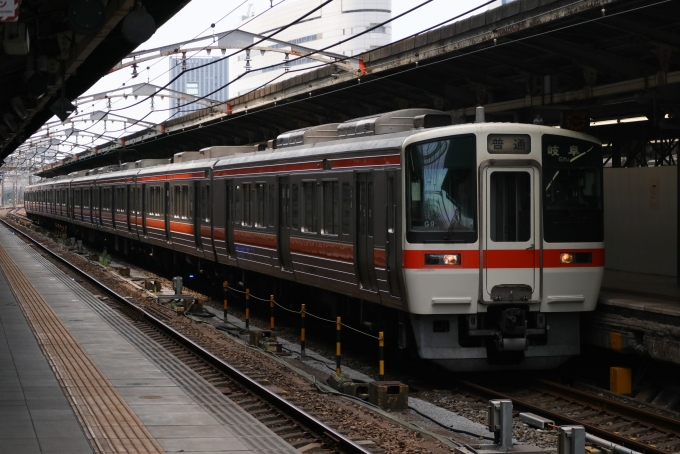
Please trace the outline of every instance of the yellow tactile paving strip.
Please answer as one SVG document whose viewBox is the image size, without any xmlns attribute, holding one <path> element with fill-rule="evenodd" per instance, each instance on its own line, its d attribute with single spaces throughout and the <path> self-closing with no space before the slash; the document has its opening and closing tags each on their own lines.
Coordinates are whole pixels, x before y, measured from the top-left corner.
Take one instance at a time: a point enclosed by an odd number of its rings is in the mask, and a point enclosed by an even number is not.
<svg viewBox="0 0 680 454">
<path fill-rule="evenodd" d="M 165 453 L 94 362 L 87 354 L 11 258 L 4 248 L 0 245 L 0 265 L 15 296 L 25 314 L 29 324 L 36 335 L 38 342 L 55 373 L 78 417 L 88 437 L 98 453 Z"/>
</svg>

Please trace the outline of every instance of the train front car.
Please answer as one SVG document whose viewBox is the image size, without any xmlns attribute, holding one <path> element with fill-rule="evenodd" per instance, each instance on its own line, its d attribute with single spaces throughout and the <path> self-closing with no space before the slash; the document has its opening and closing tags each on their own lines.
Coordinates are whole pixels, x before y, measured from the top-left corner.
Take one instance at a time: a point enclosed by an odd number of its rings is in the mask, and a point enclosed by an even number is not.
<svg viewBox="0 0 680 454">
<path fill-rule="evenodd" d="M 579 312 L 595 310 L 604 267 L 601 143 L 589 136 L 561 129 L 519 124 L 484 123 L 443 128 L 414 135 L 405 142 L 403 154 L 405 241 L 403 245 L 403 268 L 411 320 L 419 355 L 452 370 L 519 369 L 553 368 L 579 352 Z"/>
</svg>

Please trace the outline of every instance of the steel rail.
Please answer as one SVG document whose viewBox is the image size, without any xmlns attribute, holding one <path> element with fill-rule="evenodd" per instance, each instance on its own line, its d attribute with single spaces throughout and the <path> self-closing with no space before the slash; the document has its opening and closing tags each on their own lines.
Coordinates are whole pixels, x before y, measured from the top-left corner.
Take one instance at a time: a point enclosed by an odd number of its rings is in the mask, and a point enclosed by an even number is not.
<svg viewBox="0 0 680 454">
<path fill-rule="evenodd" d="M 463 381 L 457 382 L 463 387 L 468 388 L 489 397 L 496 399 L 507 399 L 512 400 L 514 407 L 533 412 L 542 416 L 546 416 L 555 421 L 555 423 L 563 425 L 581 425 L 590 433 L 604 439 L 625 447 L 635 448 L 635 450 L 648 454 L 669 454 L 669 451 L 664 451 L 653 446 L 612 433 L 598 427 L 547 409 L 536 405 L 496 391 L 474 383 Z M 652 426 L 652 423 L 647 424 Z M 639 423 L 644 424 L 644 422 Z"/>
<path fill-rule="evenodd" d="M 614 411 L 622 416 L 629 417 L 653 426 L 676 434 L 680 434 L 680 421 L 675 419 L 651 412 L 647 410 L 641 409 L 594 394 L 575 389 L 545 380 L 537 379 L 537 383 L 536 390 L 544 389 L 549 392 L 553 392 L 590 406 L 607 410 Z"/>
<path fill-rule="evenodd" d="M 367 450 L 306 412 L 290 403 L 211 353 L 171 327 L 165 324 L 153 315 L 129 301 L 66 259 L 60 256 L 32 237 L 9 224 L 5 219 L 0 220 L 5 226 L 23 237 L 40 248 L 53 258 L 74 271 L 93 285 L 110 295 L 123 305 L 136 311 L 150 323 L 201 358 L 262 399 L 293 419 L 299 422 L 313 432 L 326 436 L 338 444 L 339 448 L 344 452 L 352 454 L 371 454 L 371 451 Z"/>
</svg>

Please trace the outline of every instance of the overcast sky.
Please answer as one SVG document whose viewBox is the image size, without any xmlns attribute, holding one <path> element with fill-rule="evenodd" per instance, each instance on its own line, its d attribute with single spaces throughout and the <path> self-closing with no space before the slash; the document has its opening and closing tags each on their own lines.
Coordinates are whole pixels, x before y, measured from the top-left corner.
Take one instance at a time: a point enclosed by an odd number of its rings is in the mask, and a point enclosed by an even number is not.
<svg viewBox="0 0 680 454">
<path fill-rule="evenodd" d="M 210 33 L 210 23 L 216 23 L 215 32 L 219 33 L 236 28 L 241 16 L 247 13 L 248 5 L 252 3 L 256 15 L 270 8 L 270 0 L 248 0 L 243 6 L 238 7 L 244 0 L 192 0 L 189 4 L 159 29 L 150 40 L 140 46 L 138 50 L 148 49 L 165 46 Z M 432 2 L 405 16 L 392 22 L 392 40 L 396 41 L 451 18 L 486 2 L 486 0 L 433 0 Z M 141 64 L 139 68 L 140 74 L 136 79 L 131 79 L 131 69 L 127 68 L 104 77 L 91 88 L 86 94 L 100 93 L 121 87 L 149 81 L 153 84 L 163 86 L 169 81 L 168 72 L 169 65 L 166 57 Z M 425 0 L 392 0 L 392 15 L 396 16 L 423 2 Z M 115 113 L 137 119 L 149 113 L 151 104 L 148 100 L 138 106 Z M 160 123 L 172 113 L 168 111 L 156 111 L 145 118 L 149 122 Z M 80 106 L 80 111 L 104 110 L 107 106 L 103 101 L 94 105 L 90 103 Z M 112 103 L 113 110 L 133 103 L 133 98 L 126 99 L 114 99 Z M 169 104 L 167 99 L 163 101 L 157 99 L 154 104 L 156 110 L 168 108 Z M 281 6 L 298 1 L 318 5 L 319 0 L 284 0 Z M 108 128 L 115 137 L 124 135 L 125 131 L 115 133 L 121 126 L 112 125 Z M 276 6 L 270 11 L 264 14 L 275 14 Z M 477 12 L 486 11 L 486 6 Z M 275 4 L 282 0 L 274 0 Z"/>
</svg>

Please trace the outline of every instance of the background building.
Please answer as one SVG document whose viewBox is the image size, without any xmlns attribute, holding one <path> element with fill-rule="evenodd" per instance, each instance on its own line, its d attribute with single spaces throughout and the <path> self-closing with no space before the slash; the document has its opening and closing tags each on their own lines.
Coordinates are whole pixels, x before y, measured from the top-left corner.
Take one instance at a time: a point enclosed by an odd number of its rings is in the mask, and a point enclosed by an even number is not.
<svg viewBox="0 0 680 454">
<path fill-rule="evenodd" d="M 331 3 L 299 23 L 274 36 L 277 39 L 315 49 L 321 49 L 361 32 L 372 26 L 388 20 L 391 16 L 391 0 L 342 0 Z M 231 97 L 236 97 L 267 84 L 278 76 L 277 82 L 300 73 L 292 72 L 285 74 L 284 63 L 285 54 L 274 52 L 267 52 L 263 55 L 255 50 L 251 55 L 251 70 L 249 74 L 230 85 Z M 291 3 L 287 2 L 276 8 L 275 14 L 265 14 L 245 24 L 258 13 L 251 4 L 239 25 L 242 30 L 263 35 L 269 35 L 300 17 L 320 4 L 320 0 L 298 0 Z M 388 24 L 360 37 L 326 50 L 341 55 L 353 56 L 390 43 L 392 31 Z M 231 58 L 231 75 L 236 76 L 245 72 L 246 54 L 242 53 Z M 321 63 L 308 59 L 301 59 L 289 63 L 290 70 L 315 67 Z M 257 69 L 276 64 L 281 64 L 277 68 Z M 274 47 L 284 47 L 279 44 Z M 296 56 L 290 56 L 292 61 Z"/>
<path fill-rule="evenodd" d="M 208 96 L 208 98 L 225 102 L 228 98 L 228 87 L 224 87 L 229 81 L 229 63 L 226 59 L 199 69 L 189 72 L 172 82 L 170 89 L 195 96 Z M 191 104 L 181 107 L 177 107 L 187 103 L 183 100 L 171 99 L 171 106 L 176 117 L 207 107 L 199 104 Z M 218 60 L 220 57 L 195 57 L 186 59 L 186 69 L 193 68 Z M 171 80 L 183 72 L 183 58 L 170 58 L 170 76 Z"/>
</svg>

